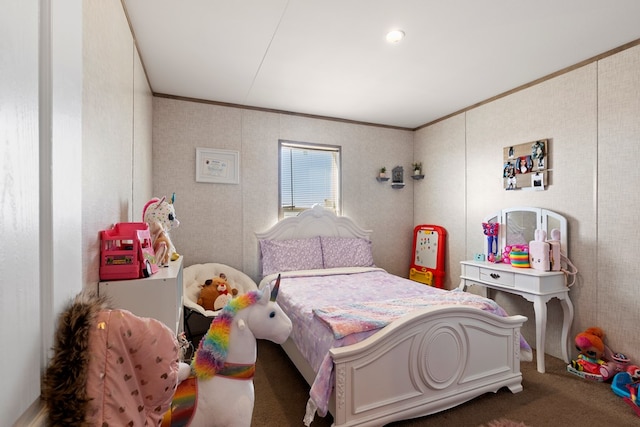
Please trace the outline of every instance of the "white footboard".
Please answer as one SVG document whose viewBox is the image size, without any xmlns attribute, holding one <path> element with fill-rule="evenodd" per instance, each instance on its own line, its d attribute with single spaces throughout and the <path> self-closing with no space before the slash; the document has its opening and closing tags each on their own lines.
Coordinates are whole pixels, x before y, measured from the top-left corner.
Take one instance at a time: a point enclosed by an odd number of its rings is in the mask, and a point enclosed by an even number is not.
<svg viewBox="0 0 640 427">
<path fill-rule="evenodd" d="M 358 344 L 331 350 L 335 366 L 336 383 L 332 410 L 336 427 L 349 426 L 379 426 L 395 420 L 414 418 L 448 409 L 487 392 L 495 392 L 506 385 L 513 393 L 522 391 L 520 365 L 520 328 L 527 319 L 523 316 L 499 317 L 477 309 L 461 306 L 431 308 L 417 311 L 391 324 L 376 334 Z"/>
</svg>

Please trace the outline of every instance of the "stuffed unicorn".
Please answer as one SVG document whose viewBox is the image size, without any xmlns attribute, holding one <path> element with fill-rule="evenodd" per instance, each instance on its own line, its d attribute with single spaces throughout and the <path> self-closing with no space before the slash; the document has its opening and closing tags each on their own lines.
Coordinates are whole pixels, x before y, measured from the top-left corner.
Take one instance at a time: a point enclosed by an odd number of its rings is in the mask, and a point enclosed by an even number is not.
<svg viewBox="0 0 640 427">
<path fill-rule="evenodd" d="M 169 260 L 174 260 L 179 257 L 169 235 L 170 230 L 179 226 L 179 222 L 176 217 L 174 205 L 175 197 L 175 193 L 173 193 L 169 202 L 166 201 L 166 197 L 162 197 L 162 199 L 154 198 L 145 204 L 143 211 L 143 221 L 148 224 L 151 234 L 153 247 L 158 265 L 167 265 Z"/>
</svg>

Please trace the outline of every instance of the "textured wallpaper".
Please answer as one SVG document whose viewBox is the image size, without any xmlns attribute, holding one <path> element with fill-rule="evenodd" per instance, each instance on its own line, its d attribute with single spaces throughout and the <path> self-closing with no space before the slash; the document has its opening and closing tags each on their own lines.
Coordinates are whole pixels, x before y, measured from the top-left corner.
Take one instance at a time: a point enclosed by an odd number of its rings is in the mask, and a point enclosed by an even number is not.
<svg viewBox="0 0 640 427">
<path fill-rule="evenodd" d="M 241 270 L 258 282 L 259 247 L 254 233 L 264 231 L 278 221 L 278 139 L 342 146 L 342 187 L 343 213 L 365 228 L 373 230 L 374 258 L 377 264 L 398 275 L 408 276 L 413 223 L 413 181 L 407 175 L 405 188 L 397 190 L 375 179 L 380 167 L 385 166 L 389 169 L 400 164 L 408 170 L 413 160 L 413 132 L 360 125 L 275 113 L 247 110 L 209 104 L 163 98 L 154 98 L 153 136 L 154 194 L 159 196 L 176 192 L 176 213 L 182 225 L 171 233 L 178 252 L 185 256 L 185 265 L 208 262 L 220 262 Z M 197 147 L 237 150 L 240 154 L 240 184 L 216 184 L 195 182 L 195 156 Z"/>
</svg>

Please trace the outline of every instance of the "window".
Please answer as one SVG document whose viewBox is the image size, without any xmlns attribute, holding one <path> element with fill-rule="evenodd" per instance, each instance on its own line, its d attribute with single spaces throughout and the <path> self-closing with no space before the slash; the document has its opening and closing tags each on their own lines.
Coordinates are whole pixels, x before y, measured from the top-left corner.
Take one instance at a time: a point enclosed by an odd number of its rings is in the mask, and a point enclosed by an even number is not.
<svg viewBox="0 0 640 427">
<path fill-rule="evenodd" d="M 314 144 L 279 140 L 280 158 L 280 209 L 279 218 L 294 216 L 316 204 L 320 204 L 327 208 L 332 208 L 339 216 L 341 208 L 340 189 L 340 160 L 341 148 L 337 146 Z"/>
</svg>

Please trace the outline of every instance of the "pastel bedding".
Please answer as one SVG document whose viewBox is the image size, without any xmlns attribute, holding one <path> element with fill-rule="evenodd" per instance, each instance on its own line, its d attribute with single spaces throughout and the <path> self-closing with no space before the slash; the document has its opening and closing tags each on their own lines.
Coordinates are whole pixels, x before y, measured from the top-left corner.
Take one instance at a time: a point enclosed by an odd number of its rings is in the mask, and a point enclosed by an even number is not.
<svg viewBox="0 0 640 427">
<path fill-rule="evenodd" d="M 282 273 L 278 303 L 291 319 L 294 327 L 290 337 L 317 375 L 311 388 L 309 408 L 316 408 L 320 416 L 326 415 L 331 394 L 334 385 L 333 364 L 329 352 L 329 348 L 347 346 L 363 340 L 396 319 L 414 310 L 440 305 L 470 305 L 502 317 L 508 316 L 506 312 L 492 300 L 457 290 L 449 291 L 435 288 L 393 275 L 380 268 L 372 267 L 346 267 L 314 270 L 293 271 Z M 522 360 L 531 359 L 531 348 L 522 338 L 521 343 Z M 260 288 L 274 281 L 278 274 L 270 274 L 261 281 Z"/>
</svg>

